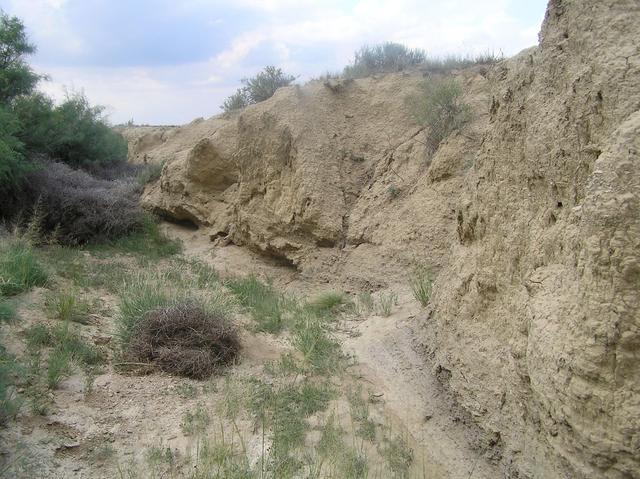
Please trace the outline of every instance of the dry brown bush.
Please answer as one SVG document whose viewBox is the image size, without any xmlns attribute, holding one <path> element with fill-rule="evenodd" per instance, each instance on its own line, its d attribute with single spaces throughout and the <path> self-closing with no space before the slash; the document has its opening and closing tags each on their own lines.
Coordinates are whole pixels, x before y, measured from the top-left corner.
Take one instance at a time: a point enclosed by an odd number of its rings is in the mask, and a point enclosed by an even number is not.
<svg viewBox="0 0 640 479">
<path fill-rule="evenodd" d="M 147 312 L 134 331 L 127 349 L 127 354 L 131 360 L 152 363 L 161 370 L 177 375 L 197 379 L 203 379 L 212 375 L 220 366 L 230 363 L 236 356 L 241 346 L 237 330 L 228 320 L 222 312 L 209 312 L 201 305 L 194 303 L 183 303 Z"/>
</svg>

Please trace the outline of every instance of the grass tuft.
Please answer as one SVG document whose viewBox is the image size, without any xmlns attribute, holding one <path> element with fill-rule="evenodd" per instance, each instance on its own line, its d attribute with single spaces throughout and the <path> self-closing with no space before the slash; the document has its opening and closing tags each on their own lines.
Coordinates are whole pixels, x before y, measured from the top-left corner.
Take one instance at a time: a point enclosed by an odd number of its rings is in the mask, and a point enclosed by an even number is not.
<svg viewBox="0 0 640 479">
<path fill-rule="evenodd" d="M 237 297 L 241 305 L 249 309 L 251 316 L 256 321 L 258 331 L 273 333 L 279 333 L 283 328 L 283 298 L 273 287 L 270 282 L 265 283 L 261 281 L 254 276 L 250 276 L 246 278 L 230 280 L 225 284 Z"/>
<path fill-rule="evenodd" d="M 38 286 L 45 286 L 48 279 L 48 273 L 38 261 L 30 244 L 23 241 L 13 241 L 0 245 L 0 294 L 7 296 L 15 295 L 27 291 L 33 287 Z"/>
<path fill-rule="evenodd" d="M 17 319 L 17 311 L 14 303 L 0 296 L 0 323 L 6 322 L 7 323 L 12 322 Z"/>
<path fill-rule="evenodd" d="M 175 255 L 182 251 L 182 245 L 180 241 L 166 237 L 160 230 L 154 218 L 150 216 L 146 216 L 143 221 L 140 229 L 116 240 L 100 244 L 86 246 L 89 251 L 105 251 L 111 253 L 118 253 L 136 255 L 134 256 L 152 260 L 157 260 Z"/>
<path fill-rule="evenodd" d="M 63 321 L 71 321 L 83 324 L 89 324 L 89 315 L 93 308 L 93 303 L 81 297 L 77 291 L 69 290 L 68 291 L 50 292 L 45 299 L 45 308 L 49 315 L 54 318 Z"/>
<path fill-rule="evenodd" d="M 410 277 L 410 285 L 414 298 L 424 307 L 428 306 L 432 293 L 432 286 L 433 282 L 431 278 L 431 273 L 426 267 L 420 266 L 415 268 Z"/>
<path fill-rule="evenodd" d="M 389 317 L 391 314 L 394 306 L 397 305 L 398 298 L 396 293 L 392 292 L 385 293 L 381 292 L 378 299 L 378 311 L 381 316 L 385 317 Z"/>
</svg>

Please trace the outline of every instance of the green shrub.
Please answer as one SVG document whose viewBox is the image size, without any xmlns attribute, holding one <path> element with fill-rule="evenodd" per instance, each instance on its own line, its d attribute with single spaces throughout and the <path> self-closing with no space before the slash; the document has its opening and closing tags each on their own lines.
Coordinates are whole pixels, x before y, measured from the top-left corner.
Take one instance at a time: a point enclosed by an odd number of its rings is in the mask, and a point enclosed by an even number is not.
<svg viewBox="0 0 640 479">
<path fill-rule="evenodd" d="M 411 275 L 410 278 L 410 286 L 414 297 L 423 307 L 427 306 L 430 300 L 432 291 L 432 282 L 431 275 L 428 269 L 424 267 L 417 267 Z"/>
<path fill-rule="evenodd" d="M 245 85 L 238 89 L 236 93 L 227 98 L 221 107 L 226 112 L 243 108 L 250 104 L 258 103 L 266 100 L 273 96 L 277 89 L 282 87 L 289 86 L 295 79 L 295 77 L 284 73 L 281 69 L 274 66 L 266 66 L 264 70 L 253 77 L 240 80 Z"/>
<path fill-rule="evenodd" d="M 413 66 L 423 63 L 426 59 L 426 53 L 420 49 L 411 49 L 401 44 L 389 42 L 373 46 L 364 46 L 355 53 L 355 57 L 353 63 L 344 68 L 343 76 L 347 78 L 362 78 L 376 73 L 393 72 L 401 71 Z"/>
<path fill-rule="evenodd" d="M 0 10 L 0 103 L 7 104 L 14 98 L 32 91 L 41 77 L 33 72 L 29 66 L 24 60 L 25 56 L 35 53 L 36 47 L 28 41 L 24 26 L 20 19 L 16 17 L 11 17 Z"/>
<path fill-rule="evenodd" d="M 88 163 L 96 162 L 106 164 L 126 161 L 128 148 L 126 140 L 122 136 L 111 129 L 103 115 L 104 107 L 90 105 L 87 98 L 82 94 L 76 93 L 68 97 L 56 110 L 56 120 L 61 125 L 60 130 L 61 136 L 55 144 L 55 149 L 52 156 L 72 166 L 78 167 Z"/>
<path fill-rule="evenodd" d="M 463 127 L 471 118 L 471 108 L 461 101 L 462 89 L 456 80 L 452 78 L 431 78 L 424 81 L 419 94 L 409 97 L 407 101 L 418 123 L 428 128 L 427 146 L 431 154 L 436 151 L 441 142 L 453 132 Z"/>
<path fill-rule="evenodd" d="M 16 241 L 11 243 L 0 245 L 0 293 L 7 296 L 14 295 L 24 292 L 35 286 L 43 286 L 47 283 L 48 275 L 46 271 L 39 263 L 34 254 L 31 246 L 21 241 Z"/>
<path fill-rule="evenodd" d="M 0 202 L 4 206 L 0 206 L 0 213 L 11 206 L 11 197 L 14 196 L 21 186 L 24 176 L 29 170 L 28 164 L 24 161 L 23 150 L 23 144 L 17 139 L 16 134 L 20 128 L 20 124 L 13 114 L 6 108 L 0 105 Z"/>
<path fill-rule="evenodd" d="M 236 111 L 244 108 L 250 104 L 250 102 L 244 89 L 240 87 L 236 92 L 225 99 L 221 108 L 226 112 Z"/>
</svg>

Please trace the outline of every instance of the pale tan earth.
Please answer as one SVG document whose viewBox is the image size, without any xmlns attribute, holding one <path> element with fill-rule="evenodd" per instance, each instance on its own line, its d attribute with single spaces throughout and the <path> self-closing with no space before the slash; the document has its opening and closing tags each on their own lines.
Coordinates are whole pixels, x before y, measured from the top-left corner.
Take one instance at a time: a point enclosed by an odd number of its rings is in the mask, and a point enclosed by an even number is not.
<svg viewBox="0 0 640 479">
<path fill-rule="evenodd" d="M 169 219 L 196 224 L 220 250 L 246 247 L 289 268 L 291 280 L 314 285 L 325 282 L 350 291 L 389 288 L 400 293 L 400 310 L 407 312 L 382 325 L 373 320 L 361 326 L 363 334 L 351 344 L 359 360 L 373 369 L 376 385 L 389 393 L 388 404 L 420 443 L 429 443 L 448 473 L 455 477 L 456 456 L 473 447 L 487 470 L 473 472 L 474 477 L 640 478 L 640 174 L 640 4 L 633 0 L 551 0 L 540 35 L 540 44 L 490 68 L 477 67 L 455 73 L 474 112 L 472 123 L 446 140 L 429 160 L 424 143 L 428 133 L 414 123 L 406 99 L 423 79 L 424 72 L 390 74 L 352 81 L 319 82 L 281 89 L 270 100 L 238 112 L 173 129 L 139 128 L 129 132 L 132 161 L 166 162 L 160 180 L 145 191 L 144 205 Z M 427 310 L 420 310 L 407 292 L 407 276 L 414 264 L 427 264 L 436 276 L 434 297 Z M 464 440 L 435 444 L 431 423 L 436 416 L 443 428 L 449 416 L 465 426 Z M 420 425 L 416 416 L 433 411 L 432 419 Z"/>
<path fill-rule="evenodd" d="M 248 318 L 238 310 L 235 318 L 242 326 L 242 352 L 237 364 L 206 381 L 183 379 L 156 372 L 147 375 L 121 368 L 109 341 L 115 329 L 113 313 L 93 314 L 88 325 L 79 326 L 81 335 L 109 355 L 109 362 L 88 386 L 85 373 L 78 370 L 56 388 L 45 393 L 49 402 L 45 415 L 23 414 L 4 431 L 0 447 L 2 471 L 10 471 L 10 477 L 29 478 L 41 477 L 60 478 L 187 477 L 176 473 L 163 472 L 163 466 L 154 471 L 148 458 L 150 450 L 171 451 L 176 459 L 196 454 L 202 435 L 188 435 L 182 428 L 185 413 L 204 407 L 209 413 L 211 422 L 205 433 L 215 438 L 223 427 L 227 433 L 237 427 L 247 446 L 247 454 L 257 461 L 263 451 L 260 434 L 256 432 L 253 417 L 244 413 L 233 423 L 220 412 L 226 392 L 225 383 L 229 378 L 236 385 L 244 379 L 270 380 L 263 370 L 266 362 L 275 360 L 292 348 L 285 337 L 251 332 Z M 359 385 L 376 401 L 371 404 L 371 420 L 403 435 L 413 451 L 414 461 L 409 476 L 423 479 L 454 478 L 494 478 L 500 473 L 483 449 L 471 443 L 480 432 L 466 423 L 464 412 L 450 411 L 450 401 L 424 365 L 423 360 L 412 347 L 411 326 L 421 311 L 406 288 L 399 292 L 399 304 L 388 318 L 375 313 L 344 317 L 336 332 L 345 352 L 358 357 L 348 376 L 337 376 L 332 380 L 340 390 Z M 304 295 L 328 289 L 325 285 L 302 280 L 294 270 L 243 248 L 232 245 L 213 248 L 206 232 L 165 224 L 163 228 L 166 235 L 181 239 L 185 247 L 184 255 L 213 265 L 223 278 L 252 274 L 273 279 L 274 284 L 294 294 Z M 22 332 L 31 325 L 52 323 L 41 308 L 46 291 L 39 287 L 21 300 L 20 321 L 2 326 L 7 348 L 13 354 L 24 355 L 25 347 Z M 335 414 L 346 427 L 350 424 L 349 405 L 345 398 L 338 396 L 325 413 L 310 421 L 320 424 L 327 414 Z M 390 477 L 373 448 L 367 454 L 370 477 Z M 99 297 L 107 312 L 117 307 L 117 298 L 103 290 Z M 137 262 L 124 258 L 131 274 L 136 274 Z M 117 258 L 113 267 L 121 267 L 123 258 Z"/>
</svg>

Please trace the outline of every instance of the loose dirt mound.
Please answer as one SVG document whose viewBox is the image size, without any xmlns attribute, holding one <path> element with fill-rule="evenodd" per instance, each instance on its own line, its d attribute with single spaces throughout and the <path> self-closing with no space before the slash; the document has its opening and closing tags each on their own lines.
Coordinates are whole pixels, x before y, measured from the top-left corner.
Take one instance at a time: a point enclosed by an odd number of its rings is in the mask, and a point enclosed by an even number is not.
<svg viewBox="0 0 640 479">
<path fill-rule="evenodd" d="M 147 361 L 156 365 L 159 369 L 177 375 L 197 379 L 207 378 L 218 368 L 233 361 L 240 349 L 240 343 L 237 331 L 222 314 L 209 312 L 199 305 L 187 303 L 148 312 L 137 327 L 128 346 L 128 356 L 136 361 Z"/>
</svg>

